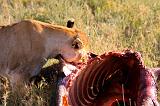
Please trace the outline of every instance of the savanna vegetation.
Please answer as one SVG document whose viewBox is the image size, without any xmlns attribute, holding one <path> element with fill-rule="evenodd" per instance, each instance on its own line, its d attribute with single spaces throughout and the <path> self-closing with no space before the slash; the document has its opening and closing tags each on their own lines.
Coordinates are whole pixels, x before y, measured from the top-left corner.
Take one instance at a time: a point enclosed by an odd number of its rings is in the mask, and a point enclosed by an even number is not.
<svg viewBox="0 0 160 106">
<path fill-rule="evenodd" d="M 142 54 L 145 65 L 149 67 L 160 67 L 160 0 L 0 0 L 0 25 L 7 25 L 25 19 L 34 19 L 49 23 L 62 25 L 66 26 L 67 19 L 74 18 L 75 20 L 75 27 L 77 27 L 84 31 L 89 37 L 90 41 L 90 51 L 100 54 L 104 52 L 122 50 L 126 49 L 130 49 L 138 51 Z M 35 87 L 29 87 L 25 98 L 20 98 L 15 94 L 10 93 L 6 84 L 5 87 L 4 92 L 0 92 L 3 99 L 2 104 L 5 105 L 13 105 L 17 106 L 26 105 L 26 106 L 35 105 L 41 106 L 45 105 L 49 105 L 49 100 L 50 94 L 47 89 L 49 88 L 46 84 L 42 82 L 38 89 Z"/>
</svg>

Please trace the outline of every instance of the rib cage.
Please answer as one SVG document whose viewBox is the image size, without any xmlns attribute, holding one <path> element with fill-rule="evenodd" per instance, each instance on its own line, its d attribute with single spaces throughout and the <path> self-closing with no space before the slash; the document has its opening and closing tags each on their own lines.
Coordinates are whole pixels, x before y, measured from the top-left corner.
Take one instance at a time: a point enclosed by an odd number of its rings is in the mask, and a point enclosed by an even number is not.
<svg viewBox="0 0 160 106">
<path fill-rule="evenodd" d="M 87 64 L 83 64 L 83 63 L 78 66 L 77 70 L 74 70 L 70 75 L 66 77 L 62 80 L 60 80 L 60 84 L 59 88 L 64 88 L 63 90 L 59 89 L 59 101 L 58 105 L 61 106 L 143 106 L 159 106 L 159 104 L 157 100 L 157 94 L 156 81 L 154 77 L 153 70 L 145 67 L 142 60 L 141 55 L 137 52 L 126 51 L 124 52 L 111 52 L 98 56 L 94 58 L 90 58 Z M 156 69 L 154 73 L 160 73 L 160 69 Z"/>
</svg>

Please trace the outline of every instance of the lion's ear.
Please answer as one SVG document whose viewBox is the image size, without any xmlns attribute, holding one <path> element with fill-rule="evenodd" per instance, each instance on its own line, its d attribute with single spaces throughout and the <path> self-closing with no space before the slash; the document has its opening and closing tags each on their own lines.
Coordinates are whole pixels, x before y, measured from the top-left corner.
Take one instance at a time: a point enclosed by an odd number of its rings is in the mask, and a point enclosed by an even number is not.
<svg viewBox="0 0 160 106">
<path fill-rule="evenodd" d="M 68 19 L 67 26 L 69 28 L 73 28 L 74 24 L 74 19 L 70 19 L 69 21 Z"/>
</svg>

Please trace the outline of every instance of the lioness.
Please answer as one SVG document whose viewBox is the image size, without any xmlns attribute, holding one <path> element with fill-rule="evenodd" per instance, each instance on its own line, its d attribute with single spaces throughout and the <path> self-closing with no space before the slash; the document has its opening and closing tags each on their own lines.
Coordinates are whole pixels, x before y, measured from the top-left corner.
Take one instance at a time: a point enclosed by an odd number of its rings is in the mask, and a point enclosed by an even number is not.
<svg viewBox="0 0 160 106">
<path fill-rule="evenodd" d="M 33 76 L 37 75 L 39 72 L 46 59 L 54 57 L 59 54 L 61 54 L 64 59 L 65 60 L 69 62 L 74 62 L 79 61 L 83 54 L 84 49 L 87 45 L 87 37 L 84 33 L 79 30 L 75 28 L 68 28 L 63 26 L 53 25 L 34 20 L 24 20 L 22 21 L 9 26 L 1 27 L 0 30 L 0 75 L 7 77 L 10 81 L 12 86 L 15 85 L 26 82 Z"/>
</svg>

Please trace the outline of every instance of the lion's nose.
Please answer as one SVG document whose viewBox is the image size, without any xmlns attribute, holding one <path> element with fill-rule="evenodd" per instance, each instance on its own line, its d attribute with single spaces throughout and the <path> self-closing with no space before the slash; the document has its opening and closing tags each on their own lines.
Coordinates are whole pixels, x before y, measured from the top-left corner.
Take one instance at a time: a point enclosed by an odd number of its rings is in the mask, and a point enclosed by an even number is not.
<svg viewBox="0 0 160 106">
<path fill-rule="evenodd" d="M 82 54 L 80 53 L 79 52 L 77 60 L 80 60 L 82 58 Z"/>
</svg>

